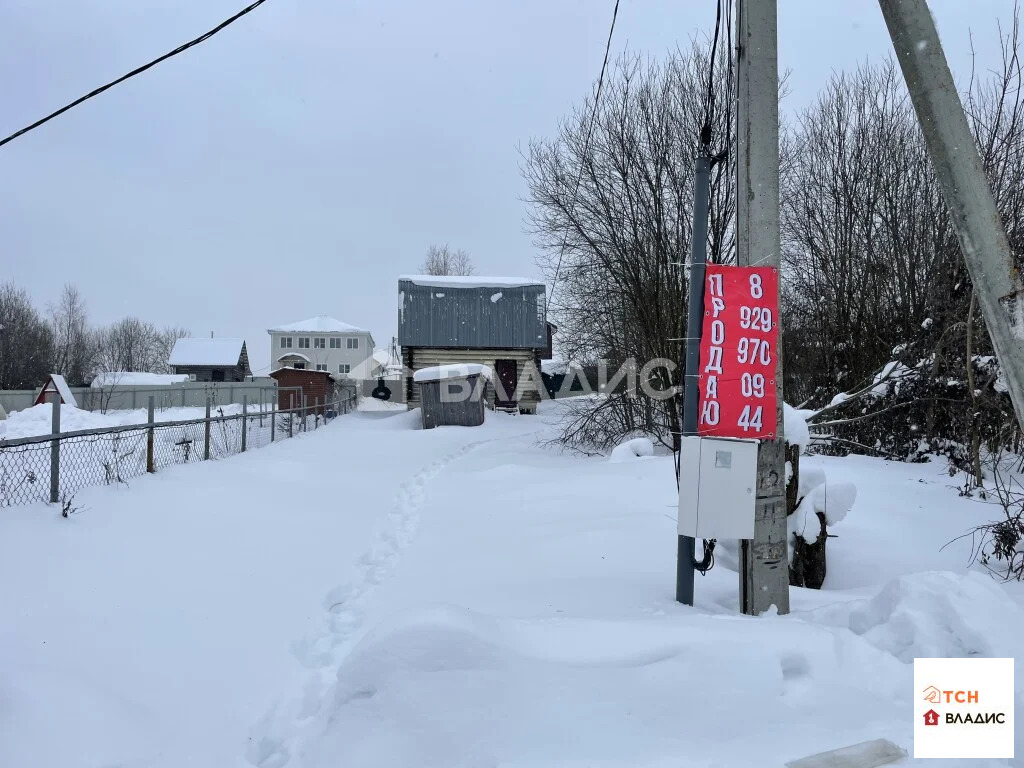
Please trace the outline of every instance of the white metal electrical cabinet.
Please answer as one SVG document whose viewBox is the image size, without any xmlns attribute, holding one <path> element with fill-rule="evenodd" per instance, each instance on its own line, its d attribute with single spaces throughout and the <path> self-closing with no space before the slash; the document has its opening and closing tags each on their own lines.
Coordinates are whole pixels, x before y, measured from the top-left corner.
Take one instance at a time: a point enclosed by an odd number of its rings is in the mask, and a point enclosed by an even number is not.
<svg viewBox="0 0 1024 768">
<path fill-rule="evenodd" d="M 758 441 L 750 440 L 704 437 L 683 437 L 681 446 L 679 486 L 678 535 L 705 539 L 754 539 L 754 534 Z"/>
</svg>

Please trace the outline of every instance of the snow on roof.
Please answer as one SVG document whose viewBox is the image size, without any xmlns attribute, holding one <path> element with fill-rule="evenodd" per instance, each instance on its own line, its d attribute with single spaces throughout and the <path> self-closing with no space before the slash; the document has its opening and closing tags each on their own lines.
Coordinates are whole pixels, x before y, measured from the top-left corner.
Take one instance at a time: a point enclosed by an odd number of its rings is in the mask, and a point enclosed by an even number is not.
<svg viewBox="0 0 1024 768">
<path fill-rule="evenodd" d="M 463 288 L 507 288 L 533 286 L 544 287 L 544 282 L 538 279 L 518 277 L 484 276 L 444 276 L 422 275 L 400 275 L 399 281 L 408 281 L 420 286 Z"/>
<path fill-rule="evenodd" d="M 269 373 L 269 377 L 274 377 L 274 374 L 280 373 L 286 371 L 295 371 L 304 374 L 312 374 L 325 375 L 333 379 L 337 379 L 336 375 L 328 371 L 311 369 L 312 368 L 296 368 L 290 365 L 285 365 L 274 370 Z"/>
<path fill-rule="evenodd" d="M 272 328 L 268 332 L 336 333 L 341 332 L 347 332 L 370 333 L 365 329 L 360 328 L 326 315 L 321 315 L 304 320 Z"/>
<path fill-rule="evenodd" d="M 95 376 L 90 384 L 91 388 L 98 388 L 118 386 L 164 386 L 187 382 L 189 378 L 188 374 L 159 374 L 144 372 L 109 371 L 100 373 Z"/>
<path fill-rule="evenodd" d="M 413 378 L 418 383 L 456 378 L 463 378 L 473 375 L 481 375 L 488 379 L 491 379 L 491 370 L 487 365 L 467 363 L 465 364 L 451 364 L 429 367 L 415 371 Z"/>
<path fill-rule="evenodd" d="M 54 388 L 59 394 L 62 402 L 77 408 L 77 401 L 66 382 L 63 375 L 54 373 L 50 375 L 49 380 L 44 386 L 44 390 L 53 391 Z M 53 390 L 48 386 L 51 382 L 53 385 Z"/>
<path fill-rule="evenodd" d="M 230 367 L 238 364 L 244 342 L 242 338 L 213 338 L 198 337 L 178 339 L 172 351 L 168 363 L 173 366 L 221 366 Z"/>
<path fill-rule="evenodd" d="M 387 365 L 390 361 L 390 354 L 387 350 L 379 349 L 375 349 L 372 356 L 373 360 L 382 365 Z"/>
</svg>

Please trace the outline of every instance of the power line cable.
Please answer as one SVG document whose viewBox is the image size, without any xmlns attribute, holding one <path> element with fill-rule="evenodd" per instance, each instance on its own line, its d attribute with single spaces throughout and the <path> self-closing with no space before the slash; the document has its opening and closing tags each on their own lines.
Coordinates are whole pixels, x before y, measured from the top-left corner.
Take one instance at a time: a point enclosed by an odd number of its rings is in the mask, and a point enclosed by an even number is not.
<svg viewBox="0 0 1024 768">
<path fill-rule="evenodd" d="M 720 33 L 722 14 L 722 0 L 718 0 L 712 46 L 710 51 L 705 106 L 705 121 L 701 129 L 700 138 L 702 146 L 706 148 L 710 146 L 712 135 L 712 128 L 715 104 L 714 85 L 714 76 L 718 42 Z"/>
<path fill-rule="evenodd" d="M 136 69 L 90 92 L 41 119 L 0 140 L 0 147 L 33 130 L 88 100 L 131 78 L 144 72 L 158 64 L 204 42 L 231 24 L 263 4 L 267 0 L 255 0 L 254 2 L 204 34 L 188 42 Z"/>
<path fill-rule="evenodd" d="M 603 61 L 595 94 L 592 112 L 584 142 L 582 157 L 576 178 L 569 208 L 569 217 L 573 215 L 579 188 L 581 183 L 584 165 L 593 131 L 599 102 L 610 53 L 610 49 L 619 8 L 619 0 L 616 0 L 606 44 Z M 558 282 L 568 238 L 568 231 L 563 238 L 551 290 L 552 296 Z"/>
</svg>

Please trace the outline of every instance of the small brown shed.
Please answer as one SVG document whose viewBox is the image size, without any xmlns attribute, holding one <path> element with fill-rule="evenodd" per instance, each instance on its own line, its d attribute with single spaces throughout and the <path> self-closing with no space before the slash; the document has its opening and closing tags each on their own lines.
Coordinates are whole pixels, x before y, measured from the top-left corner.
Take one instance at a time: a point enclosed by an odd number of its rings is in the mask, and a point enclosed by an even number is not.
<svg viewBox="0 0 1024 768">
<path fill-rule="evenodd" d="M 277 381 L 279 389 L 279 409 L 287 410 L 293 407 L 292 398 L 295 397 L 294 408 L 301 407 L 301 395 L 305 395 L 307 408 L 312 408 L 319 402 L 321 410 L 329 400 L 333 400 L 335 396 L 335 382 L 330 372 L 287 367 L 272 371 L 269 375 Z M 301 388 L 301 392 L 294 390 L 295 386 Z"/>
<path fill-rule="evenodd" d="M 422 428 L 427 429 L 446 425 L 463 426 L 478 426 L 484 423 L 484 408 L 486 397 L 486 383 L 491 375 L 490 368 L 480 364 L 448 364 L 416 370 L 413 379 L 418 390 Z"/>
</svg>

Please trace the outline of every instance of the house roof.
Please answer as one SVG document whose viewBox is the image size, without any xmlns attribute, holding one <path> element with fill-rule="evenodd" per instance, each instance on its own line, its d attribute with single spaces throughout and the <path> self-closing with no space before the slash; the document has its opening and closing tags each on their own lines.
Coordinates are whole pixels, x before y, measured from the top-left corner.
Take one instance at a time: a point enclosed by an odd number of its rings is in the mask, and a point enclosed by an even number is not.
<svg viewBox="0 0 1024 768">
<path fill-rule="evenodd" d="M 178 339 L 170 355 L 169 362 L 170 366 L 215 366 L 232 367 L 238 365 L 242 350 L 245 343 L 244 339 L 238 338 L 213 338 L 198 337 Z"/>
<path fill-rule="evenodd" d="M 289 371 L 305 375 L 305 374 L 324 375 L 331 378 L 335 378 L 331 372 L 305 368 L 303 369 L 298 369 L 291 366 L 284 366 L 270 372 L 269 376 L 274 377 L 274 375 Z"/>
<path fill-rule="evenodd" d="M 483 364 L 465 363 L 457 363 L 455 364 L 447 364 L 420 369 L 415 371 L 413 376 L 414 382 L 419 383 L 457 378 L 466 378 L 470 376 L 482 376 L 487 379 L 491 379 L 492 375 L 491 368 Z"/>
<path fill-rule="evenodd" d="M 420 286 L 462 288 L 509 288 L 529 286 L 545 286 L 544 282 L 538 279 L 519 277 L 485 276 L 444 276 L 422 275 L 400 275 L 398 281 L 408 281 Z"/>
<path fill-rule="evenodd" d="M 341 332 L 358 333 L 369 333 L 368 330 L 354 326 L 327 315 L 321 315 L 304 320 L 267 329 L 269 333 L 282 332 L 321 333 L 337 333 Z"/>
<path fill-rule="evenodd" d="M 48 378 L 47 382 L 44 384 L 43 391 L 58 391 L 62 402 L 72 406 L 77 407 L 77 401 L 66 382 L 64 375 L 53 373 Z M 48 387 L 52 382 L 53 388 Z"/>
</svg>

